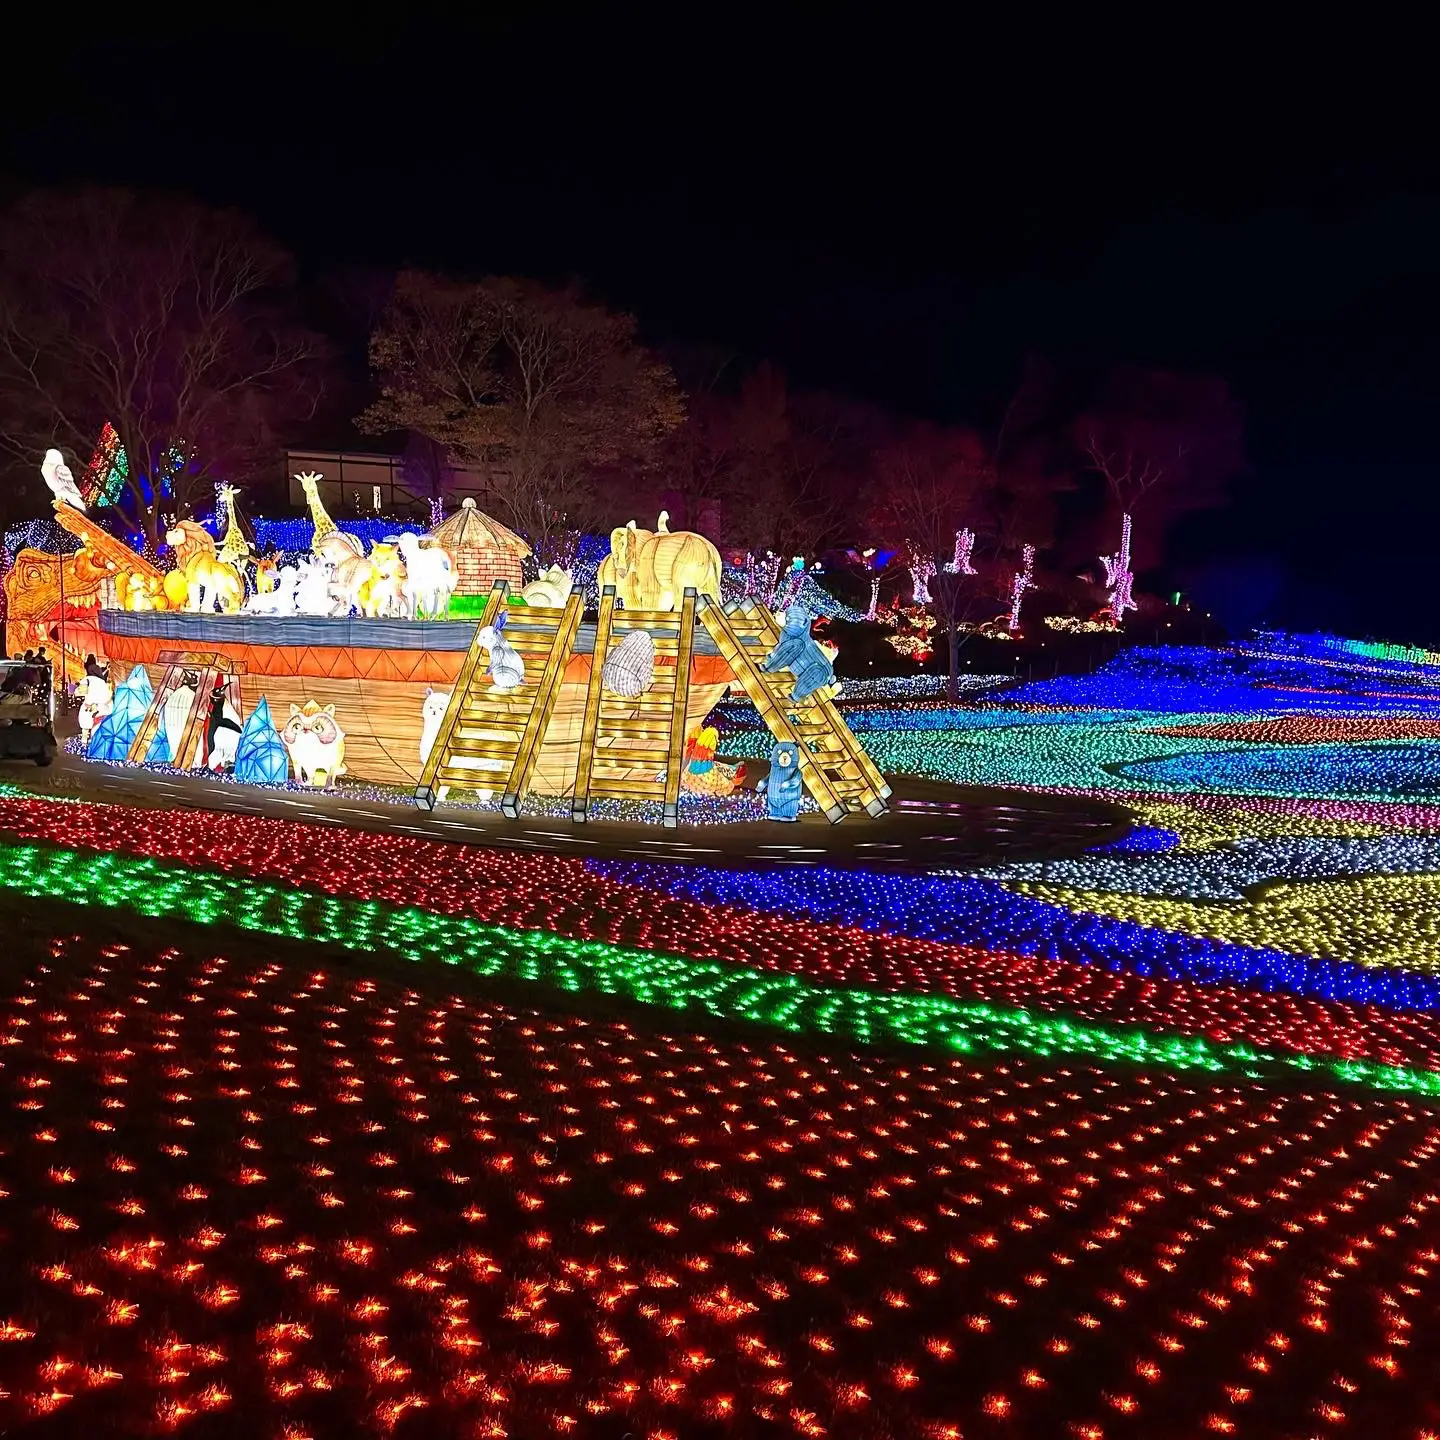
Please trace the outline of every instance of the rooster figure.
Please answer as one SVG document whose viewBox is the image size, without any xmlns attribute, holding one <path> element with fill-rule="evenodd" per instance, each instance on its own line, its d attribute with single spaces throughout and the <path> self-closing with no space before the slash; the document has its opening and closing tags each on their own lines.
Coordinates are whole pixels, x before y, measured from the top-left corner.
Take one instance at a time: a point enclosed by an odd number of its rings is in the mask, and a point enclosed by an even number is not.
<svg viewBox="0 0 1440 1440">
<path fill-rule="evenodd" d="M 743 762 L 733 766 L 717 762 L 714 757 L 719 734 L 713 726 L 696 726 L 690 731 L 685 748 L 681 784 L 682 789 L 690 793 L 720 797 L 730 795 L 743 781 L 746 770 Z"/>
</svg>

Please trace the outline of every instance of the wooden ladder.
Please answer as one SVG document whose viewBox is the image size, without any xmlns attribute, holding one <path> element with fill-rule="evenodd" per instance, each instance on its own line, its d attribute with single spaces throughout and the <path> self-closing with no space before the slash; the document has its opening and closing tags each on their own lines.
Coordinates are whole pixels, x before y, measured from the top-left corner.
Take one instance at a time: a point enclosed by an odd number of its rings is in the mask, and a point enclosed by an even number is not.
<svg viewBox="0 0 1440 1440">
<path fill-rule="evenodd" d="M 167 667 L 127 753 L 127 764 L 145 764 L 155 736 L 163 722 L 165 706 L 186 669 L 196 671 L 199 679 L 181 740 L 178 754 L 171 754 L 170 763 L 177 768 L 190 768 L 188 763 L 208 719 L 213 676 L 219 676 L 229 684 L 241 673 L 243 668 L 214 652 L 160 651 L 159 659 Z"/>
<path fill-rule="evenodd" d="M 789 698 L 795 680 L 789 671 L 763 672 L 758 667 L 780 639 L 779 628 L 770 612 L 747 597 L 730 614 L 706 597 L 699 617 L 775 739 L 796 745 L 803 783 L 832 824 L 841 821 L 847 813 L 863 811 L 874 818 L 885 812 L 891 789 L 836 710 L 829 687 L 798 702 Z"/>
<path fill-rule="evenodd" d="M 526 606 L 509 609 L 503 636 L 525 660 L 525 681 L 508 694 L 496 694 L 489 676 L 488 653 L 478 640 L 481 629 L 493 624 L 506 605 L 507 582 L 497 580 L 484 608 L 432 748 L 414 793 L 417 806 L 430 811 L 451 787 L 500 790 L 502 813 L 514 820 L 529 789 L 583 614 L 583 591 L 576 586 L 563 608 Z"/>
<path fill-rule="evenodd" d="M 684 755 L 687 705 L 699 598 L 693 588 L 686 588 L 680 612 L 651 612 L 615 608 L 615 588 L 607 585 L 602 592 L 581 732 L 571 820 L 585 823 L 592 798 L 613 797 L 662 802 L 662 825 L 672 828 L 678 824 L 678 803 Z M 656 663 L 653 684 L 637 698 L 606 694 L 603 685 L 603 667 L 613 645 L 639 629 L 650 633 L 654 646 Z M 627 772 L 641 766 L 650 767 L 642 778 L 633 777 Z M 660 661 L 673 659 L 673 668 Z"/>
</svg>

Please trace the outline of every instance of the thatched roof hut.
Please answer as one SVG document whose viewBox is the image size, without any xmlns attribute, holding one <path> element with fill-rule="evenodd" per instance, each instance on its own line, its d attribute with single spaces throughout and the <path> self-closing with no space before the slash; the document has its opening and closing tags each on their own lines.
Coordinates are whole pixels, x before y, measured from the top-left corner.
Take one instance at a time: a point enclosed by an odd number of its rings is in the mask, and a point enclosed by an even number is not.
<svg viewBox="0 0 1440 1440">
<path fill-rule="evenodd" d="M 429 532 L 430 537 L 445 548 L 455 559 L 458 574 L 457 595 L 484 595 L 498 578 L 507 580 L 512 591 L 518 591 L 523 581 L 522 561 L 532 553 L 529 545 L 519 536 L 497 521 L 479 511 L 473 499 L 466 497 L 458 511 Z"/>
</svg>

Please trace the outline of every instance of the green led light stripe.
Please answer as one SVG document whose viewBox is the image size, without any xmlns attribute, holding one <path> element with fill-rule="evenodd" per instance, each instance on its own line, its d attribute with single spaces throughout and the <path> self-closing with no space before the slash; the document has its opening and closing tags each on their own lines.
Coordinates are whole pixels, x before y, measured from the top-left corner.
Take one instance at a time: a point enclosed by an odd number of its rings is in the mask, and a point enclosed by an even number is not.
<svg viewBox="0 0 1440 1440">
<path fill-rule="evenodd" d="M 812 984 L 795 976 L 569 939 L 542 931 L 521 931 L 423 911 L 285 888 L 255 878 L 192 870 L 144 858 L 26 846 L 0 846 L 0 886 L 26 896 L 129 909 L 144 916 L 226 924 L 283 938 L 462 967 L 476 976 L 518 979 L 573 993 L 600 993 L 677 1011 L 770 1025 L 794 1033 L 817 1033 L 860 1044 L 899 1042 L 957 1053 L 984 1050 L 1204 1072 L 1217 1076 L 1260 1079 L 1299 1071 L 1376 1090 L 1440 1096 L 1440 1073 L 1332 1058 L 1263 1052 L 1242 1045 L 1214 1046 L 1202 1038 L 1167 1036 L 928 995 L 888 994 Z"/>
</svg>

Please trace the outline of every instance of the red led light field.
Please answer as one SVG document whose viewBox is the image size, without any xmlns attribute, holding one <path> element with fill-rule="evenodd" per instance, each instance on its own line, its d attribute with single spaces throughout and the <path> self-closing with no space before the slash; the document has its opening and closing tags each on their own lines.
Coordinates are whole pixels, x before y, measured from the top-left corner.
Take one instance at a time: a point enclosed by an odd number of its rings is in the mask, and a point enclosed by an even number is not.
<svg viewBox="0 0 1440 1440">
<path fill-rule="evenodd" d="M 1097 1435 L 1341 1433 L 1419 1432 L 1427 1399 L 1424 1362 L 1435 1337 L 1436 1191 L 1429 1189 L 1440 1126 L 1420 1104 L 1020 1064 L 920 1063 L 631 1028 L 281 964 L 109 950 L 73 938 L 5 986 L 0 1092 L 11 1118 L 0 1160 L 0 1410 L 11 1429 L 50 1415 L 66 1432 L 306 1435 Z"/>
</svg>

